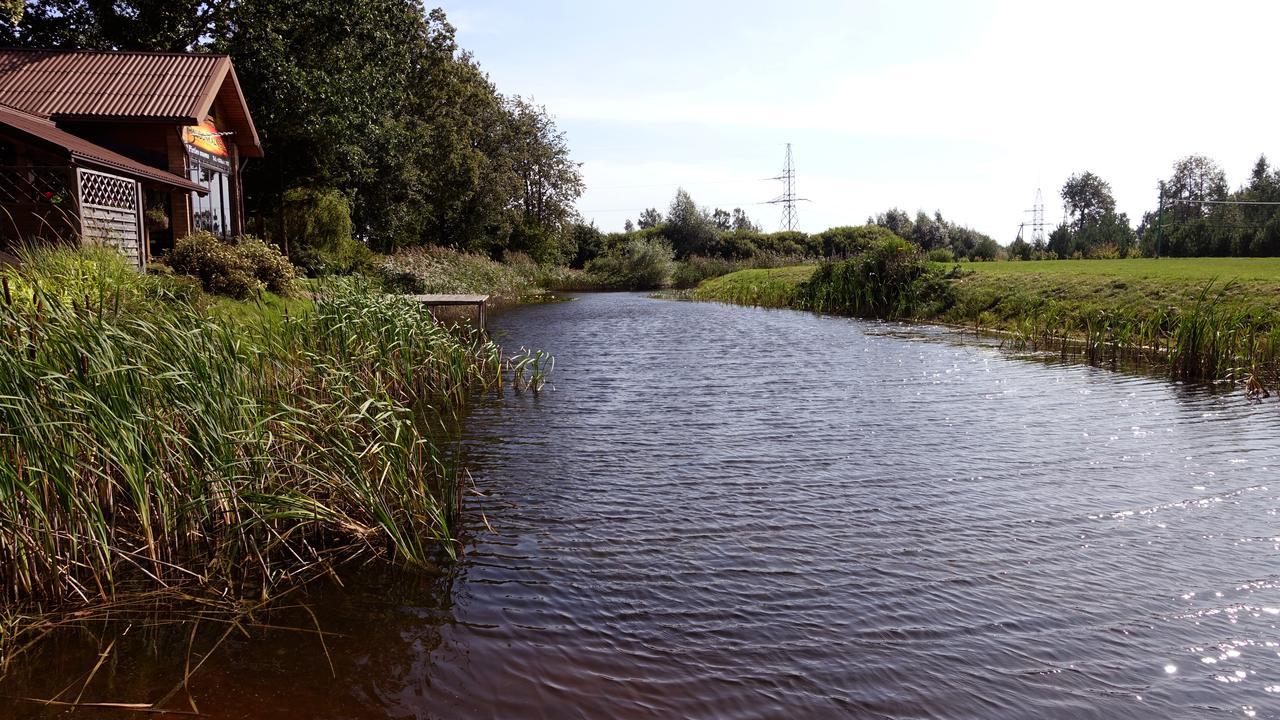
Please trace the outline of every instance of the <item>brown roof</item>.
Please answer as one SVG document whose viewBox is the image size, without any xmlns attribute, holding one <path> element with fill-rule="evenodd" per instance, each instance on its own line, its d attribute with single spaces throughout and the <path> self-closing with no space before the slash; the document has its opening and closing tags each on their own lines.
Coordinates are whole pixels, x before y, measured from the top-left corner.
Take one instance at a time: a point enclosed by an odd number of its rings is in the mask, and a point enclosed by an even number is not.
<svg viewBox="0 0 1280 720">
<path fill-rule="evenodd" d="M 34 139 L 67 152 L 74 160 L 135 178 L 162 184 L 166 186 L 207 194 L 208 189 L 177 175 L 158 169 L 97 145 L 60 129 L 51 121 L 16 109 L 0 106 L 0 127 L 5 127 Z"/>
<path fill-rule="evenodd" d="M 221 97 L 228 123 L 237 130 L 235 140 L 244 155 L 261 156 L 260 143 L 228 55 L 27 49 L 0 49 L 0 103 L 40 116 L 57 120 L 124 120 L 169 121 L 192 125 L 200 123 L 209 113 L 215 99 Z"/>
</svg>

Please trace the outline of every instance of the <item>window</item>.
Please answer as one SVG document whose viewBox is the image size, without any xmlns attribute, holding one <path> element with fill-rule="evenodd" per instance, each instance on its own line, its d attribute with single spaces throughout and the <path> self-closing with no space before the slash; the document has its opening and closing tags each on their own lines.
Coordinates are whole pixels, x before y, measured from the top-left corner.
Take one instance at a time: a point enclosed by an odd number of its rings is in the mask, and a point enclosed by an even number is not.
<svg viewBox="0 0 1280 720">
<path fill-rule="evenodd" d="M 194 228 L 201 230 L 206 230 L 220 236 L 228 236 L 232 233 L 230 207 L 229 167 L 223 166 L 193 158 L 193 166 L 191 170 L 191 180 L 207 188 L 207 195 L 193 193 L 192 202 Z"/>
</svg>

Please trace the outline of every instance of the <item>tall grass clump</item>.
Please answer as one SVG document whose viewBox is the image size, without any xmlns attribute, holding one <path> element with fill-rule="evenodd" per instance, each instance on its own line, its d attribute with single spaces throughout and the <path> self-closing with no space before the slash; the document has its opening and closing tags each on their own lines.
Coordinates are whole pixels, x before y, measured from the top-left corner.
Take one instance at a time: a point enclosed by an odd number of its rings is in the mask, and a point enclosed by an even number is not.
<svg viewBox="0 0 1280 720">
<path fill-rule="evenodd" d="M 49 283 L 77 261 L 60 255 L 4 274 L 6 293 L 0 300 L 0 592 L 8 603 L 105 602 L 134 587 L 197 586 L 219 594 L 268 596 L 274 587 L 319 571 L 339 559 L 366 554 L 425 564 L 438 552 L 453 553 L 452 520 L 459 501 L 457 476 L 428 436 L 421 418 L 456 412 L 471 393 L 497 388 L 503 380 L 499 349 L 480 334 L 459 334 L 436 323 L 422 306 L 350 283 L 322 285 L 309 312 L 252 328 L 202 313 L 185 303 L 156 301 L 142 280 L 134 287 L 114 286 L 110 271 L 72 292 Z M 93 278 L 94 259 L 80 256 Z"/>
<path fill-rule="evenodd" d="M 538 266 L 526 257 L 513 257 L 511 263 L 498 262 L 483 254 L 429 246 L 401 250 L 392 255 L 381 257 L 374 262 L 379 277 L 389 291 L 416 294 L 485 294 L 509 298 L 515 298 L 538 291 Z"/>
<path fill-rule="evenodd" d="M 793 302 L 794 306 L 815 311 L 888 318 L 917 316 L 927 305 L 941 301 L 946 287 L 919 248 L 910 242 L 894 236 L 877 240 L 867 248 L 847 260 L 821 265 L 808 280 L 797 288 Z"/>
</svg>

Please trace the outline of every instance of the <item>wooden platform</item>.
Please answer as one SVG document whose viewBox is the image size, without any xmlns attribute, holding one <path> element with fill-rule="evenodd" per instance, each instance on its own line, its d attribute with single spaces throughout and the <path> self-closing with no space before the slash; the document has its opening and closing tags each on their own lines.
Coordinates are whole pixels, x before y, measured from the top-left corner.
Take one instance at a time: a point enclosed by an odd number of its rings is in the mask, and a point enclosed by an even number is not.
<svg viewBox="0 0 1280 720">
<path fill-rule="evenodd" d="M 486 322 L 486 305 L 490 296 L 484 295 L 438 294 L 419 294 L 403 296 L 409 299 L 422 303 L 428 307 L 465 306 L 474 306 L 476 310 L 476 317 L 478 328 L 485 329 Z"/>
</svg>

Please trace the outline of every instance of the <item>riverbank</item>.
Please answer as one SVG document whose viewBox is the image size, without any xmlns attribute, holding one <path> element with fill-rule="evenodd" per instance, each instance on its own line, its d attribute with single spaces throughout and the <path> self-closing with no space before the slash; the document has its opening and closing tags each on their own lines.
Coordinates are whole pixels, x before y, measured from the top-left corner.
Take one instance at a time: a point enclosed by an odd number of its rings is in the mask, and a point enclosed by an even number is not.
<svg viewBox="0 0 1280 720">
<path fill-rule="evenodd" d="M 977 263 L 950 266 L 932 265 L 920 280 L 926 284 L 907 313 L 850 313 L 944 323 L 1007 333 L 1013 346 L 1046 349 L 1075 344 L 1094 362 L 1128 360 L 1165 366 L 1180 379 L 1276 381 L 1280 367 L 1280 258 L 1193 258 L 1181 259 L 1075 260 Z M 692 299 L 771 307 L 834 309 L 814 306 L 810 282 L 820 265 L 810 265 L 766 270 L 743 271 L 706 281 L 689 294 Z"/>
</svg>

